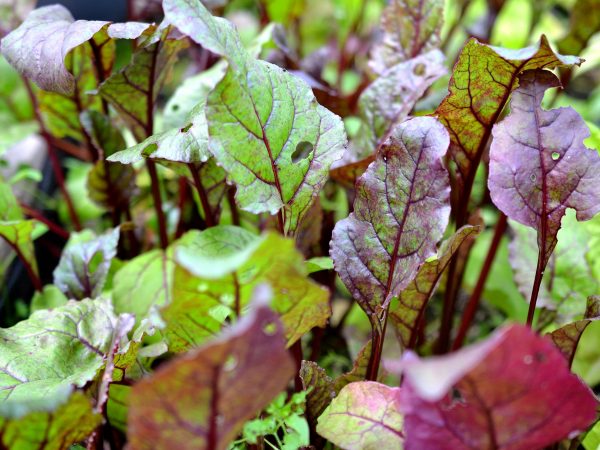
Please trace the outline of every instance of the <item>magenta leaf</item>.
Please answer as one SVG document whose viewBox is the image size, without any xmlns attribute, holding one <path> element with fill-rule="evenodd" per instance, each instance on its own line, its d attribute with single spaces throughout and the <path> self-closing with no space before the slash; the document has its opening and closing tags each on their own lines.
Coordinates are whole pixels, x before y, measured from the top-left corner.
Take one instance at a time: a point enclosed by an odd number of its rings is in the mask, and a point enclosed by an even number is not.
<svg viewBox="0 0 600 450">
<path fill-rule="evenodd" d="M 590 389 L 576 376 L 570 373 L 566 360 L 549 338 L 539 336 L 523 325 L 512 325 L 499 330 L 486 340 L 449 355 L 421 360 L 412 354 L 402 361 L 405 380 L 402 393 L 402 409 L 405 415 L 406 450 L 452 450 L 485 449 L 520 450 L 541 449 L 562 439 L 584 430 L 595 421 L 598 401 Z"/>
<path fill-rule="evenodd" d="M 244 317 L 233 327 L 225 331 L 219 338 L 164 365 L 151 376 L 133 387 L 130 402 L 128 438 L 132 449 L 171 449 L 176 448 L 225 449 L 241 429 L 245 421 L 251 418 L 267 405 L 286 385 L 294 371 L 294 365 L 285 347 L 283 328 L 276 315 L 265 304 L 269 289 L 263 286 L 258 291 L 258 298 L 251 313 Z"/>
<path fill-rule="evenodd" d="M 438 121 L 429 117 L 420 117 L 404 122 L 394 129 L 387 144 L 383 146 L 377 158 L 357 181 L 354 211 L 349 217 L 337 223 L 333 232 L 330 251 L 336 270 L 349 291 L 373 321 L 380 309 L 411 282 L 424 260 L 436 253 L 436 244 L 441 238 L 448 222 L 449 210 L 449 184 L 447 172 L 442 163 L 442 158 L 446 152 L 449 142 L 448 134 Z"/>
<path fill-rule="evenodd" d="M 352 450 L 375 449 L 386 450 L 401 449 L 404 440 L 403 425 L 403 416 L 400 410 L 400 388 L 394 388 L 375 382 L 357 382 L 346 385 L 321 416 L 317 428 L 319 434 L 345 450 Z"/>
</svg>

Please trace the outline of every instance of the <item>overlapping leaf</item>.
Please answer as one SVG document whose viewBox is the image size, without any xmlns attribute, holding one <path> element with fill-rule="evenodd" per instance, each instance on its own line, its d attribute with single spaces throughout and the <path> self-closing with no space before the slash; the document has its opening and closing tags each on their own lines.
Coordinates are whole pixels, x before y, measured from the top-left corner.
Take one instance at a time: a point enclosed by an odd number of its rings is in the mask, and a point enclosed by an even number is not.
<svg viewBox="0 0 600 450">
<path fill-rule="evenodd" d="M 215 340 L 174 360 L 158 369 L 153 376 L 134 386 L 130 400 L 128 439 L 132 449 L 170 449 L 174 447 L 220 449 L 224 450 L 240 431 L 245 421 L 251 418 L 269 403 L 286 386 L 294 371 L 294 364 L 285 348 L 283 328 L 276 315 L 264 303 L 265 291 L 257 292 L 258 300 L 250 313 Z"/>
<path fill-rule="evenodd" d="M 415 348 L 418 328 L 427 303 L 437 286 L 439 280 L 452 258 L 466 240 L 474 238 L 482 229 L 478 226 L 471 226 L 467 225 L 458 230 L 451 238 L 442 245 L 435 258 L 427 260 L 420 268 L 416 276 L 406 288 L 400 292 L 398 299 L 391 302 L 389 312 L 389 316 L 396 332 L 404 348 Z"/>
<path fill-rule="evenodd" d="M 236 199 L 240 207 L 254 213 L 268 212 L 274 214 L 281 210 L 280 226 L 292 234 L 326 179 L 330 164 L 341 157 L 347 142 L 341 119 L 317 104 L 309 86 L 299 79 L 276 66 L 254 59 L 245 52 L 233 27 L 226 20 L 213 17 L 199 2 L 194 4 L 183 0 L 168 0 L 163 3 L 167 19 L 194 40 L 210 50 L 225 57 L 229 65 L 226 75 L 209 95 L 206 112 L 210 138 L 210 150 L 227 172 L 229 177 L 237 186 Z"/>
<path fill-rule="evenodd" d="M 119 234 L 119 227 L 98 236 L 88 230 L 78 233 L 72 233 L 54 273 L 54 284 L 69 298 L 74 299 L 93 298 L 100 295 L 105 284 L 112 259 L 116 256 Z"/>
<path fill-rule="evenodd" d="M 440 0 L 392 0 L 383 12 L 381 19 L 381 24 L 384 32 L 382 41 L 374 47 L 370 64 L 371 69 L 380 75 L 390 68 L 401 62 L 414 58 L 438 47 L 440 43 L 440 33 L 443 22 L 444 2 Z"/>
<path fill-rule="evenodd" d="M 110 349 L 117 324 L 117 319 L 108 300 L 103 299 L 93 300 L 87 299 L 79 302 L 71 301 L 65 305 L 51 310 L 42 310 L 34 313 L 27 319 L 10 328 L 0 330 L 0 403 L 4 412 L 8 410 L 26 412 L 31 408 L 45 404 L 45 399 L 53 397 L 56 392 L 72 385 L 81 387 L 96 377 L 98 370 L 104 365 L 104 358 Z"/>
<path fill-rule="evenodd" d="M 274 234 L 258 237 L 243 229 L 229 226 L 217 226 L 201 232 L 193 231 L 186 234 L 176 248 L 175 257 L 181 268 L 176 269 L 172 303 L 163 310 L 162 314 L 168 324 L 165 331 L 171 351 L 180 351 L 199 344 L 218 331 L 226 317 L 242 313 L 249 303 L 253 290 L 261 283 L 268 283 L 273 289 L 273 309 L 279 314 L 283 324 L 288 346 L 314 327 L 325 325 L 330 313 L 327 291 L 308 279 L 303 259 L 295 248 L 293 241 Z"/>
<path fill-rule="evenodd" d="M 495 205 L 510 218 L 537 230 L 541 265 L 545 267 L 556 244 L 561 220 L 567 208 L 576 209 L 578 220 L 589 220 L 600 211 L 600 179 L 596 176 L 600 171 L 600 154 L 584 147 L 583 140 L 589 136 L 589 130 L 579 115 L 571 108 L 544 110 L 540 107 L 545 90 L 559 84 L 557 78 L 549 71 L 528 71 L 520 77 L 520 87 L 515 93 L 511 102 L 511 114 L 494 128 L 493 134 L 494 138 L 490 150 L 490 173 L 488 183 L 491 197 Z"/>
<path fill-rule="evenodd" d="M 426 258 L 435 254 L 437 243 L 441 238 L 448 222 L 449 210 L 449 187 L 448 174 L 441 161 L 448 147 L 448 135 L 441 124 L 432 118 L 424 117 L 410 120 L 397 126 L 377 157 L 357 183 L 354 211 L 348 218 L 337 223 L 333 233 L 330 252 L 333 259 L 335 268 L 352 295 L 373 320 L 383 303 L 388 302 L 409 284 Z"/>
<path fill-rule="evenodd" d="M 513 325 L 501 329 L 484 341 L 450 355 L 422 360 L 413 355 L 403 362 L 405 382 L 402 387 L 402 410 L 405 415 L 406 449 L 432 450 L 503 449 L 509 450 L 543 448 L 587 428 L 595 419 L 598 402 L 591 390 L 583 382 L 570 372 L 564 357 L 547 337 L 541 337 L 527 327 L 520 325 Z"/>
<path fill-rule="evenodd" d="M 403 428 L 403 416 L 400 410 L 401 392 L 400 388 L 394 388 L 375 382 L 362 381 L 349 384 L 345 386 L 331 404 L 320 417 L 317 429 L 319 434 L 335 444 L 346 450 L 359 450 L 375 448 L 383 450 L 395 450 L 403 448 L 404 435 Z"/>
<path fill-rule="evenodd" d="M 449 93 L 436 110 L 436 114 L 450 133 L 451 143 L 449 153 L 456 167 L 458 198 L 462 198 L 469 194 L 476 170 L 491 133 L 492 127 L 498 119 L 508 100 L 511 93 L 518 85 L 518 75 L 527 70 L 577 65 L 582 61 L 577 57 L 559 55 L 552 50 L 544 35 L 538 44 L 519 50 L 511 50 L 485 45 L 474 39 L 469 40 L 462 51 L 455 66 L 449 86 Z"/>
</svg>

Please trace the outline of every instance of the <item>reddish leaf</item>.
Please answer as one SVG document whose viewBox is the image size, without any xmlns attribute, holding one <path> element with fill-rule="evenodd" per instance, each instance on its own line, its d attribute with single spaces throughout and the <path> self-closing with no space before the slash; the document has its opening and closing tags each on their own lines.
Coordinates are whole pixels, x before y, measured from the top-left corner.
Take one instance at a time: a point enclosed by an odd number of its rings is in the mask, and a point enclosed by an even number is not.
<svg viewBox="0 0 600 450">
<path fill-rule="evenodd" d="M 241 429 L 245 421 L 251 418 L 263 408 L 284 388 L 294 372 L 294 364 L 285 348 L 283 329 L 275 314 L 265 304 L 265 286 L 258 293 L 259 297 L 252 312 L 243 318 L 213 342 L 173 360 L 156 371 L 153 376 L 142 381 L 133 388 L 130 405 L 128 438 L 131 449 L 171 450 L 176 448 L 225 449 Z"/>
<path fill-rule="evenodd" d="M 595 419 L 598 402 L 591 390 L 577 377 L 571 373 L 564 358 L 547 337 L 540 337 L 523 325 L 512 325 L 498 331 L 485 341 L 446 356 L 420 360 L 412 354 L 403 361 L 405 381 L 403 385 L 402 408 L 405 414 L 406 450 L 456 450 L 479 449 L 530 450 L 539 449 L 586 429 Z"/>
<path fill-rule="evenodd" d="M 383 146 L 376 159 L 357 181 L 354 211 L 349 217 L 337 223 L 333 232 L 330 251 L 335 267 L 343 282 L 360 305 L 373 320 L 382 306 L 406 287 L 416 274 L 421 264 L 436 252 L 436 244 L 442 236 L 448 222 L 449 210 L 448 202 L 449 194 L 448 175 L 441 161 L 448 147 L 448 136 L 442 125 L 431 117 L 418 117 L 403 123 L 395 128 L 387 144 Z"/>
<path fill-rule="evenodd" d="M 491 197 L 495 205 L 510 218 L 537 230 L 541 264 L 544 268 L 557 242 L 556 236 L 567 207 L 577 210 L 577 220 L 589 220 L 600 211 L 600 154 L 586 148 L 582 141 L 591 135 L 582 118 L 571 107 L 543 111 L 541 104 L 545 90 L 559 85 L 558 79 L 549 71 L 527 71 L 520 78 L 520 87 L 514 94 L 511 103 L 511 114 L 493 129 L 494 138 L 490 150 L 490 172 L 488 181 Z"/>
</svg>

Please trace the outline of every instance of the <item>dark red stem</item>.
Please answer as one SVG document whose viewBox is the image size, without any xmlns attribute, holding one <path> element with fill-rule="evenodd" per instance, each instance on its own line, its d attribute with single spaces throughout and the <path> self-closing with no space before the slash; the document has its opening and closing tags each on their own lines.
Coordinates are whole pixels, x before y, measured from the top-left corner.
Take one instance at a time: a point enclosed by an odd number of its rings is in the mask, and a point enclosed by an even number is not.
<svg viewBox="0 0 600 450">
<path fill-rule="evenodd" d="M 59 225 L 53 222 L 49 219 L 45 217 L 42 213 L 24 204 L 20 203 L 21 208 L 26 215 L 46 225 L 49 229 L 51 231 L 61 238 L 68 239 L 69 237 L 69 232 L 67 231 Z"/>
<path fill-rule="evenodd" d="M 531 327 L 533 322 L 537 300 L 542 281 L 543 275 L 544 275 L 545 265 L 544 261 L 545 257 L 543 248 L 540 248 L 534 281 L 531 294 L 527 318 L 527 326 Z"/>
<path fill-rule="evenodd" d="M 202 206 L 204 212 L 205 220 L 207 227 L 211 227 L 215 225 L 215 220 L 212 213 L 207 193 L 202 184 L 199 173 L 199 169 L 192 163 L 189 163 L 188 166 L 201 202 Z"/>
<path fill-rule="evenodd" d="M 168 239 L 166 221 L 165 215 L 162 207 L 162 203 L 159 180 L 156 168 L 156 163 L 150 159 L 146 159 L 146 164 L 151 180 L 151 190 L 157 217 L 160 241 L 161 248 L 165 249 L 168 245 Z"/>
</svg>

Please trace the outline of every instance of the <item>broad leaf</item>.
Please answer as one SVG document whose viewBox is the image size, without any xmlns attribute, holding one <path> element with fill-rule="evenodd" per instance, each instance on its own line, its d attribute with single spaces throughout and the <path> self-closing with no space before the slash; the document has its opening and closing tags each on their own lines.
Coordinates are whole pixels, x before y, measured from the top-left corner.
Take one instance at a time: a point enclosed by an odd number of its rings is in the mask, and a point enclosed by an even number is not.
<svg viewBox="0 0 600 450">
<path fill-rule="evenodd" d="M 443 22 L 444 10 L 444 2 L 440 0 L 392 0 L 383 12 L 381 19 L 381 25 L 384 32 L 382 41 L 374 47 L 370 64 L 372 70 L 381 75 L 388 69 L 401 62 L 409 60 L 439 47 L 440 41 L 440 33 Z"/>
<path fill-rule="evenodd" d="M 580 58 L 555 54 L 543 35 L 538 44 L 519 50 L 512 50 L 485 45 L 474 39 L 469 40 L 462 50 L 454 69 L 449 85 L 449 93 L 436 110 L 436 115 L 449 131 L 451 142 L 449 153 L 455 165 L 457 178 L 456 195 L 462 203 L 466 204 L 464 197 L 469 195 L 479 162 L 488 142 L 494 124 L 498 119 L 508 100 L 512 91 L 518 86 L 518 75 L 527 70 L 546 68 L 551 69 L 557 66 L 581 64 Z"/>
<path fill-rule="evenodd" d="M 0 417 L 0 444 L 2 448 L 20 450 L 68 450 L 72 445 L 85 439 L 102 423 L 102 416 L 93 411 L 90 400 L 82 392 L 74 392 L 68 399 L 51 411 L 33 411 L 22 417 L 15 419 L 8 419 Z"/>
<path fill-rule="evenodd" d="M 328 291 L 307 278 L 307 273 L 302 256 L 295 248 L 293 241 L 272 233 L 260 237 L 240 228 L 228 226 L 217 226 L 201 232 L 193 231 L 187 233 L 180 241 L 175 250 L 175 258 L 182 269 L 176 269 L 173 300 L 162 312 L 168 326 L 165 331 L 172 351 L 180 351 L 198 344 L 216 332 L 226 317 L 235 314 L 240 315 L 248 304 L 256 286 L 267 282 L 273 290 L 272 308 L 279 314 L 284 327 L 288 346 L 314 327 L 324 327 L 330 314 Z"/>
<path fill-rule="evenodd" d="M 589 222 L 580 223 L 576 219 L 574 210 L 567 210 L 562 222 L 562 227 L 557 236 L 558 242 L 548 262 L 548 267 L 543 276 L 537 305 L 558 314 L 558 324 L 571 320 L 576 316 L 580 316 L 586 305 L 587 297 L 598 292 L 600 281 L 593 270 L 594 255 L 590 255 L 591 249 L 590 244 L 594 236 L 594 231 L 590 226 L 600 222 L 600 217 L 596 217 Z M 509 246 L 509 260 L 513 270 L 515 282 L 524 299 L 529 299 L 536 270 L 539 251 L 537 242 L 536 231 L 511 220 L 510 226 L 513 231 L 513 238 Z"/>
<path fill-rule="evenodd" d="M 390 304 L 389 315 L 395 330 L 404 348 L 415 348 L 418 332 L 418 328 L 429 300 L 434 292 L 443 273 L 452 258 L 466 240 L 474 238 L 481 231 L 481 227 L 467 225 L 458 230 L 452 237 L 441 246 L 436 257 L 427 260 L 421 267 L 416 276 L 406 288 L 399 293 L 398 300 L 394 299 Z"/>
<path fill-rule="evenodd" d="M 345 386 L 331 404 L 320 417 L 317 429 L 319 434 L 345 450 L 379 449 L 384 450 L 398 450 L 403 448 L 404 435 L 403 428 L 403 416 L 400 411 L 401 392 L 400 388 L 389 387 L 376 382 L 356 382 Z"/>
<path fill-rule="evenodd" d="M 589 296 L 587 306 L 583 319 L 567 324 L 549 333 L 550 337 L 554 343 L 560 350 L 568 362 L 571 367 L 580 338 L 587 327 L 592 321 L 600 320 L 600 296 Z"/>
<path fill-rule="evenodd" d="M 54 272 L 54 284 L 70 299 L 94 298 L 100 295 L 107 278 L 112 259 L 116 256 L 119 234 L 119 228 L 117 227 L 99 236 L 88 230 L 78 233 L 72 233 L 68 242 L 63 252 L 59 263 Z"/>
<path fill-rule="evenodd" d="M 561 220 L 568 207 L 577 210 L 577 219 L 581 221 L 591 219 L 600 209 L 600 179 L 596 176 L 600 171 L 600 154 L 584 147 L 583 140 L 589 136 L 589 131 L 581 117 L 571 108 L 543 110 L 541 104 L 545 90 L 559 85 L 557 78 L 548 71 L 528 71 L 520 77 L 520 87 L 515 93 L 511 102 L 511 114 L 495 127 L 493 133 L 494 138 L 490 150 L 490 171 L 488 183 L 491 197 L 495 205 L 510 218 L 537 230 L 541 268 L 545 267 L 556 244 Z"/>
<path fill-rule="evenodd" d="M 431 117 L 413 118 L 397 126 L 375 160 L 357 182 L 354 212 L 347 218 L 337 223 L 333 232 L 330 251 L 336 270 L 354 298 L 374 321 L 379 309 L 410 284 L 424 260 L 436 253 L 436 244 L 441 238 L 448 222 L 449 210 L 449 186 L 447 171 L 441 163 L 448 146 L 448 135 L 441 124 Z"/>
<path fill-rule="evenodd" d="M 330 164 L 341 157 L 347 141 L 341 119 L 317 104 L 309 86 L 298 78 L 271 64 L 256 60 L 243 50 L 236 31 L 226 20 L 212 17 L 200 2 L 192 4 L 182 0 L 168 0 L 164 2 L 165 15 L 169 21 L 206 48 L 225 57 L 229 64 L 227 73 L 208 97 L 206 112 L 210 138 L 210 150 L 228 174 L 229 179 L 237 185 L 236 200 L 240 207 L 256 214 L 261 212 L 280 213 L 280 228 L 292 233 L 298 228 L 299 222 L 326 180 Z"/>
<path fill-rule="evenodd" d="M 5 410 L 10 406 L 24 409 L 23 413 L 29 411 L 27 404 L 33 402 L 42 403 L 47 396 L 52 397 L 56 391 L 72 385 L 82 387 L 96 376 L 98 371 L 104 364 L 104 358 L 110 349 L 117 324 L 117 319 L 108 300 L 101 299 L 93 300 L 87 299 L 79 302 L 71 301 L 63 306 L 50 310 L 42 310 L 34 313 L 27 319 L 10 328 L 0 330 L 0 404 Z"/>
<path fill-rule="evenodd" d="M 257 294 L 258 300 L 249 314 L 215 340 L 160 367 L 153 375 L 134 386 L 130 399 L 128 438 L 132 449 L 171 449 L 175 447 L 218 449 L 225 449 L 240 431 L 245 421 L 255 416 L 286 386 L 294 371 L 294 364 L 285 348 L 282 327 L 275 314 L 264 304 L 267 288 L 263 287 Z"/>
<path fill-rule="evenodd" d="M 402 387 L 402 409 L 405 414 L 406 448 L 424 450 L 458 450 L 495 448 L 508 450 L 540 449 L 585 429 L 595 420 L 598 402 L 591 390 L 577 377 L 570 372 L 565 358 L 547 337 L 541 337 L 527 327 L 520 325 L 512 325 L 501 329 L 484 341 L 449 355 L 421 360 L 412 354 L 403 361 L 405 382 Z"/>
<path fill-rule="evenodd" d="M 179 52 L 188 45 L 184 39 L 174 37 L 170 30 L 170 26 L 164 28 L 159 29 L 142 44 L 134 54 L 131 63 L 110 77 L 100 85 L 99 91 L 100 95 L 114 106 L 129 126 L 136 138 L 140 141 L 153 134 L 153 109 L 160 90 L 171 67 L 175 61 Z"/>
</svg>

